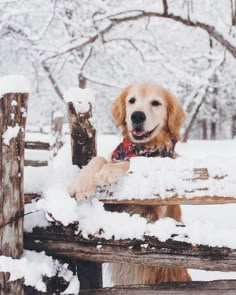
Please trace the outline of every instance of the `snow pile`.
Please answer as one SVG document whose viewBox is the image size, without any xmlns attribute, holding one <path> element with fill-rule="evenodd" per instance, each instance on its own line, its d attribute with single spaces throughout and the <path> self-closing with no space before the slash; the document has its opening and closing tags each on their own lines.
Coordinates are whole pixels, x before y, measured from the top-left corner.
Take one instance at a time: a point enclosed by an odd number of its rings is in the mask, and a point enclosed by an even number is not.
<svg viewBox="0 0 236 295">
<path fill-rule="evenodd" d="M 72 102 L 77 113 L 85 113 L 89 111 L 90 107 L 94 102 L 94 94 L 92 90 L 88 89 L 83 89 L 76 87 L 75 87 L 68 89 L 63 95 L 66 102 Z"/>
<path fill-rule="evenodd" d="M 72 295 L 71 294 L 75 295 L 79 294 L 80 287 L 80 283 L 76 274 L 75 277 L 74 275 L 70 281 L 69 285 L 65 291 L 64 290 L 63 294 L 68 294 Z"/>
<path fill-rule="evenodd" d="M 46 292 L 46 285 L 43 281 L 43 277 L 45 276 L 49 278 L 56 276 L 63 277 L 67 281 L 72 283 L 71 290 L 75 292 L 70 294 L 78 294 L 79 290 L 79 282 L 73 277 L 73 273 L 68 269 L 68 264 L 60 264 L 58 260 L 53 260 L 52 257 L 47 256 L 44 252 L 38 253 L 34 251 L 29 251 L 25 250 L 22 257 L 19 259 L 13 259 L 10 257 L 0 256 L 0 272 L 10 272 L 10 282 L 19 279 L 24 278 L 24 284 L 35 288 L 39 291 Z"/>
<path fill-rule="evenodd" d="M 41 167 L 25 167 L 25 174 L 24 189 L 25 193 L 38 193 L 43 195 L 42 199 L 32 205 L 34 207 L 25 206 L 30 213 L 34 210 L 42 210 L 49 213 L 57 220 L 62 221 L 63 225 L 68 225 L 78 219 L 77 218 L 76 209 L 77 205 L 76 201 L 68 195 L 68 190 L 71 183 L 78 173 L 78 167 L 72 166 L 70 157 L 70 144 L 63 146 L 51 166 Z M 30 216 L 35 214 L 31 214 L 26 218 L 25 227 L 25 231 L 32 231 L 33 225 L 37 226 L 37 217 Z M 47 226 L 47 222 L 41 217 L 38 221 L 39 225 Z M 51 218 L 46 214 L 47 218 L 51 221 Z M 37 212 L 38 215 L 42 213 Z"/>
<path fill-rule="evenodd" d="M 113 237 L 116 239 L 142 239 L 146 229 L 147 224 L 147 220 L 143 218 L 136 214 L 136 215 L 131 216 L 127 213 L 123 213 L 111 212 L 105 211 L 103 204 L 96 199 L 92 199 L 90 200 L 85 200 L 80 202 L 77 207 L 77 220 L 79 221 L 79 225 L 78 232 L 81 233 L 84 238 L 88 238 L 89 235 L 91 235 L 107 239 L 112 239 Z"/>
<path fill-rule="evenodd" d="M 212 223 L 208 223 L 203 220 L 193 221 L 189 222 L 186 227 L 179 227 L 174 220 L 167 218 L 160 220 L 153 224 L 149 224 L 146 219 L 136 214 L 132 216 L 126 213 L 109 212 L 105 211 L 103 204 L 98 199 L 94 198 L 78 202 L 69 196 L 68 191 L 69 186 L 78 172 L 78 168 L 71 166 L 70 151 L 70 146 L 65 144 L 51 166 L 38 168 L 30 167 L 25 167 L 25 190 L 28 192 L 35 192 L 42 193 L 43 198 L 26 209 L 29 211 L 38 210 L 36 218 L 33 213 L 27 216 L 25 226 L 27 231 L 32 231 L 33 226 L 48 226 L 48 221 L 55 220 L 66 226 L 73 223 L 79 223 L 76 233 L 81 233 L 82 236 L 86 238 L 90 235 L 107 239 L 143 239 L 145 235 L 155 236 L 162 241 L 169 239 L 174 235 L 176 240 L 205 245 L 236 248 L 236 240 L 235 242 L 236 229 L 231 227 L 222 227 L 216 226 Z M 225 190 L 223 196 L 235 187 L 233 181 L 235 178 L 233 170 L 235 166 L 235 160 L 231 158 L 227 159 L 215 158 L 214 161 L 209 157 L 201 160 L 197 159 L 191 161 L 186 158 L 180 158 L 175 160 L 167 159 L 158 159 L 136 158 L 132 159 L 130 169 L 131 173 L 125 177 L 119 184 L 112 186 L 117 194 L 118 189 L 123 190 L 136 197 L 153 197 L 153 192 L 160 193 L 162 197 L 165 197 L 164 191 L 173 188 L 174 183 L 176 189 L 184 191 L 195 185 L 199 181 L 191 182 L 187 181 L 193 176 L 192 168 L 208 167 L 211 175 L 210 180 L 204 180 L 203 182 L 210 185 L 216 181 L 220 182 L 225 180 L 215 180 L 212 176 L 218 176 L 230 175 L 224 178 L 229 182 L 223 182 L 222 191 Z M 127 193 L 123 193 L 123 197 L 127 198 Z M 156 186 L 156 181 L 160 187 Z M 159 178 L 163 177 L 162 182 Z"/>
<path fill-rule="evenodd" d="M 160 197 L 163 199 L 175 196 L 188 198 L 206 196 L 213 196 L 236 197 L 236 175 L 234 171 L 236 164 L 236 157 L 232 158 L 223 158 L 218 156 L 213 158 L 207 157 L 191 159 L 183 157 L 180 157 L 176 159 L 166 158 L 153 158 L 137 157 L 131 158 L 129 172 L 116 184 L 109 187 L 109 192 L 113 191 L 113 196 L 112 198 L 120 200 L 125 199 L 143 199 Z M 194 168 L 207 168 L 209 176 L 208 180 L 195 179 L 192 182 L 192 178 L 195 178 L 194 172 Z M 96 194 L 101 199 L 108 198 L 106 191 L 102 190 Z"/>
<path fill-rule="evenodd" d="M 24 230 L 27 232 L 32 232 L 33 228 L 36 227 L 40 227 L 45 228 L 48 226 L 50 226 L 50 223 L 46 216 L 45 212 L 40 205 L 40 201 L 38 202 L 34 202 L 30 204 L 25 204 L 24 209 L 25 209 L 24 216 Z"/>
<path fill-rule="evenodd" d="M 8 93 L 29 93 L 30 91 L 30 85 L 29 81 L 25 76 L 19 75 L 7 75 L 0 78 L 0 98 L 4 95 Z"/>
<path fill-rule="evenodd" d="M 4 132 L 2 136 L 4 144 L 6 145 L 10 145 L 10 143 L 11 139 L 17 137 L 18 134 L 20 130 L 20 128 L 18 124 L 17 123 L 14 127 L 8 126 L 6 131 Z"/>
</svg>

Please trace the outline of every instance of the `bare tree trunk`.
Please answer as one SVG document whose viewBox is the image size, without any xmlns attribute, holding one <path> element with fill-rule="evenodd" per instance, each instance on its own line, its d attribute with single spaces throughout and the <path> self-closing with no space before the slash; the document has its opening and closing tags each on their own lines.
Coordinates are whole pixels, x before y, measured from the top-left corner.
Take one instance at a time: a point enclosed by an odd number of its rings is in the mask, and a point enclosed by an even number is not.
<svg viewBox="0 0 236 295">
<path fill-rule="evenodd" d="M 202 135 L 202 139 L 205 140 L 207 139 L 207 121 L 208 120 L 204 119 L 202 121 L 202 131 L 203 131 Z"/>
<path fill-rule="evenodd" d="M 232 26 L 235 26 L 236 24 L 236 0 L 231 0 L 231 12 Z"/>
<path fill-rule="evenodd" d="M 79 88 L 83 88 L 82 89 L 86 88 L 87 80 L 82 74 L 79 74 Z"/>
<path fill-rule="evenodd" d="M 62 140 L 63 119 L 63 116 L 59 114 L 55 114 L 54 116 L 53 114 L 52 125 L 52 129 L 53 143 L 51 147 L 51 157 L 55 157 L 62 146 L 63 145 Z"/>
<path fill-rule="evenodd" d="M 232 122 L 232 138 L 236 137 L 236 114 L 234 117 L 233 115 Z"/>
<path fill-rule="evenodd" d="M 24 164 L 24 133 L 26 121 L 26 116 L 22 115 L 27 111 L 28 98 L 28 94 L 15 93 L 11 93 L 3 96 L 0 100 L 0 185 L 0 255 L 11 256 L 9 257 L 17 258 L 22 255 L 23 249 L 23 224 L 24 202 L 23 180 Z M 2 273 L 0 275 L 1 294 L 5 294 L 18 295 L 23 294 L 23 283 L 19 280 L 15 282 L 7 282 L 10 274 Z M 6 132 L 10 130 L 10 128 L 15 128 L 16 132 L 15 137 L 6 139 Z"/>
<path fill-rule="evenodd" d="M 187 142 L 189 136 L 192 128 L 197 116 L 200 109 L 202 105 L 206 98 L 206 92 L 205 95 L 203 95 L 201 99 L 199 104 L 198 104 L 194 110 L 194 111 L 191 115 L 189 122 L 184 134 L 183 139 L 184 142 Z"/>
</svg>

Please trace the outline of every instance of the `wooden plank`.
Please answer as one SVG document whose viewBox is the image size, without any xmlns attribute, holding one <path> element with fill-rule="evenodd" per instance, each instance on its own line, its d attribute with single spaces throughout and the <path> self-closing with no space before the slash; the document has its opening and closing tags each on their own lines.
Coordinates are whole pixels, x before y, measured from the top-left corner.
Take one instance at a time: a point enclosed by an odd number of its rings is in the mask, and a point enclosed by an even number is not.
<svg viewBox="0 0 236 295">
<path fill-rule="evenodd" d="M 193 175 L 191 179 L 184 179 L 190 183 L 196 183 L 200 180 L 197 188 L 190 190 L 185 189 L 182 195 L 178 195 L 176 188 L 166 190 L 166 193 L 169 197 L 162 198 L 159 194 L 154 194 L 152 197 L 144 199 L 131 199 L 130 196 L 126 199 L 125 198 L 119 199 L 114 198 L 114 190 L 116 189 L 113 185 L 109 186 L 98 187 L 96 191 L 96 197 L 100 200 L 106 204 L 121 204 L 144 205 L 148 205 L 152 206 L 161 205 L 193 205 L 216 204 L 223 204 L 236 203 L 236 191 L 234 195 L 225 197 L 224 195 L 209 195 L 209 190 L 207 186 L 208 185 L 205 181 L 209 179 L 208 170 L 205 168 L 194 168 L 193 171 Z M 222 176 L 215 176 L 210 179 L 216 182 L 220 181 L 228 175 Z M 132 170 L 128 173 L 132 174 Z M 118 194 L 118 192 L 115 193 Z"/>
<path fill-rule="evenodd" d="M 115 204 L 119 205 L 123 204 L 140 205 L 157 206 L 164 205 L 177 205 L 175 204 L 184 205 L 204 205 L 231 204 L 236 203 L 236 198 L 232 197 L 216 196 L 202 196 L 200 197 L 194 197 L 190 199 L 189 199 L 182 197 L 175 197 L 162 199 L 159 197 L 151 199 L 135 199 L 129 200 L 127 199 L 119 200 L 112 198 L 100 199 L 99 197 L 99 200 L 105 204 Z M 34 200 L 41 199 L 41 194 L 28 193 L 26 194 L 25 195 L 25 204 L 30 203 Z"/>
<path fill-rule="evenodd" d="M 24 162 L 24 166 L 40 167 L 47 166 L 48 166 L 48 161 L 44 161 L 30 160 L 25 160 Z"/>
<path fill-rule="evenodd" d="M 106 240 L 92 237 L 87 240 L 77 235 L 73 235 L 77 225 L 74 225 L 74 228 L 63 228 L 59 226 L 50 227 L 46 229 L 35 229 L 33 233 L 25 234 L 25 248 L 30 250 L 45 251 L 50 255 L 67 256 L 89 261 L 100 263 L 107 262 L 127 262 L 131 263 L 152 265 L 170 267 L 183 267 L 197 269 L 227 271 L 236 271 L 236 251 L 226 248 L 222 248 L 202 246 L 194 246 L 188 243 L 178 242 L 171 240 L 164 242 L 160 242 L 157 238 L 146 236 L 144 240 Z"/>
<path fill-rule="evenodd" d="M 173 190 L 173 196 L 166 198 L 162 198 L 158 195 L 156 195 L 152 198 L 140 199 L 116 199 L 113 197 L 112 186 L 107 187 L 106 186 L 97 188 L 96 197 L 101 201 L 106 204 L 115 204 L 119 205 L 123 204 L 140 205 L 156 206 L 169 205 L 200 205 L 221 204 L 225 204 L 236 203 L 236 195 L 228 197 L 222 196 L 211 196 L 207 195 L 207 190 L 205 196 L 201 195 L 197 196 L 197 190 L 195 192 L 196 196 L 189 198 L 184 197 L 186 196 L 178 196 Z M 191 181 L 195 181 L 198 179 L 205 180 L 209 178 L 208 173 L 206 167 L 201 169 L 194 169 L 194 175 Z M 28 193 L 27 202 L 30 201 L 30 197 Z M 215 178 L 216 181 L 222 179 L 218 177 Z M 202 189 L 199 189 L 198 191 L 202 193 Z"/>
<path fill-rule="evenodd" d="M 22 113 L 27 111 L 28 99 L 29 95 L 20 93 L 7 93 L 0 100 L 0 255 L 2 255 L 17 258 L 23 254 L 23 224 L 24 202 L 24 190 L 23 186 L 24 172 L 24 133 L 26 122 L 26 118 Z M 22 281 L 12 282 L 8 282 L 9 274 L 7 273 L 0 273 L 0 278 L 1 294 L 16 294 L 18 295 L 23 294 L 23 286 Z M 4 134 L 11 128 L 19 128 L 16 136 L 11 138 L 8 142 L 4 141 Z"/>
<path fill-rule="evenodd" d="M 106 288 L 94 290 L 81 290 L 80 295 L 133 295 L 200 295 L 222 295 L 220 294 L 235 295 L 236 293 L 236 280 L 217 280 L 219 281 L 202 282 L 204 281 L 184 282 L 172 282 L 164 283 L 157 285 L 144 285 L 122 286 L 118 286 L 111 288 Z"/>
<path fill-rule="evenodd" d="M 32 141 L 26 141 L 25 144 L 25 149 L 41 150 L 50 150 L 50 144 L 48 142 Z"/>
<path fill-rule="evenodd" d="M 170 282 L 162 283 L 158 285 L 137 285 L 117 286 L 109 288 L 89 289 L 84 289 L 80 290 L 80 295 L 220 295 L 224 294 L 229 295 L 235 295 L 236 285 L 236 280 L 216 280 L 214 281 L 204 281 L 182 282 Z M 52 295 L 56 292 L 49 291 L 46 293 L 37 291 L 30 287 L 25 287 L 25 295 Z"/>
<path fill-rule="evenodd" d="M 32 201 L 36 201 L 40 199 L 42 197 L 41 194 L 34 193 L 28 194 L 29 193 L 25 194 L 24 195 L 24 203 L 27 204 L 31 203 Z"/>
<path fill-rule="evenodd" d="M 176 196 L 175 197 L 167 198 L 163 199 L 159 197 L 146 199 L 140 200 L 142 199 L 131 199 L 133 200 L 125 199 L 120 200 L 113 198 L 108 198 L 102 199 L 104 198 L 99 198 L 100 201 L 106 204 L 122 204 L 143 205 L 148 205 L 152 206 L 163 205 L 196 205 L 225 204 L 236 203 L 236 197 L 213 196 L 203 196 L 188 198 L 181 196 L 180 197 Z"/>
</svg>

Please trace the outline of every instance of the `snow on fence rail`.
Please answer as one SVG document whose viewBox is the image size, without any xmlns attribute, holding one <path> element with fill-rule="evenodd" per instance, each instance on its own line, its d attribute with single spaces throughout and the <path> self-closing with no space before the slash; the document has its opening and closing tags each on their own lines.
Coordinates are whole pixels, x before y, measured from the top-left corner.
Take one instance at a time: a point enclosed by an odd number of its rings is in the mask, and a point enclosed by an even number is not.
<svg viewBox="0 0 236 295">
<path fill-rule="evenodd" d="M 96 199 L 78 204 L 67 194 L 67 187 L 69 179 L 73 174 L 72 167 L 68 170 L 48 167 L 34 168 L 44 178 L 34 177 L 37 181 L 36 190 L 32 186 L 32 192 L 27 191 L 25 197 L 30 201 L 33 194 L 37 199 L 44 198 L 34 203 L 47 212 L 48 219 L 44 224 L 45 228 L 36 228 L 24 234 L 24 247 L 30 250 L 44 251 L 48 254 L 65 258 L 78 269 L 78 274 L 81 284 L 81 289 L 90 288 L 89 292 L 82 290 L 80 294 L 112 294 L 113 290 L 121 294 L 148 294 L 157 290 L 161 294 L 166 294 L 165 290 L 174 294 L 194 294 L 199 294 L 199 290 L 204 294 L 219 294 L 217 288 L 221 282 L 228 294 L 234 294 L 231 288 L 235 286 L 235 281 L 227 281 L 200 283 L 171 283 L 164 286 L 143 286 L 138 291 L 135 286 L 102 289 L 102 273 L 101 262 L 128 262 L 153 265 L 185 267 L 200 269 L 228 271 L 236 271 L 236 243 L 233 238 L 236 234 L 234 230 L 222 231 L 212 228 L 202 235 L 192 227 L 186 227 L 169 219 L 161 220 L 149 225 L 144 218 L 137 216 L 130 217 L 127 213 L 116 213 L 106 212 L 101 202 Z M 212 163 L 193 163 L 186 166 L 183 160 L 156 159 L 158 165 L 152 165 L 145 159 L 144 169 L 140 171 L 136 169 L 136 158 L 131 163 L 130 173 L 122 180 L 122 184 L 101 188 L 97 192 L 97 197 L 106 203 L 119 204 L 130 204 L 167 205 L 174 204 L 235 203 L 235 179 L 230 171 L 218 170 L 217 174 L 212 174 Z M 88 108 L 76 98 L 76 102 L 68 102 L 68 113 L 71 131 L 72 155 L 73 163 L 80 167 L 86 164 L 96 153 L 95 130 L 91 123 L 91 100 L 86 101 Z M 10 198 L 16 197 L 14 205 L 20 213 L 11 212 L 7 226 L 15 228 L 16 223 L 22 222 L 22 187 L 22 177 L 21 184 L 15 187 L 21 194 L 8 193 Z M 13 151 L 8 160 L 8 165 L 14 167 L 15 155 L 18 151 L 4 144 L 1 136 L 1 147 Z M 20 169 L 23 169 L 23 153 L 24 145 L 18 133 L 17 138 L 21 153 Z M 146 195 L 147 187 L 145 183 L 147 179 L 159 177 L 158 187 L 151 181 L 152 185 L 148 187 L 148 196 Z M 4 189 L 10 182 L 4 169 L 1 178 Z M 130 191 L 130 181 L 141 184 L 136 191 Z M 223 195 L 226 183 L 230 184 L 231 190 Z M 166 175 L 172 175 L 177 173 L 178 178 L 168 177 L 168 183 L 164 181 Z M 60 208 L 55 208 L 59 198 L 62 203 Z M 5 95 L 0 103 L 9 103 Z M 64 187 L 60 180 L 65 178 L 67 183 Z M 0 125 L 0 133 L 6 129 L 4 125 Z M 1 251 L 6 249 L 2 238 Z M 55 191 L 51 186 L 59 184 Z M 204 226 L 200 225 L 202 232 L 204 232 Z M 51 180 L 50 175 L 58 179 Z M 18 95 L 13 93 L 12 99 Z M 7 164 L 1 159 L 2 165 Z M 159 163 L 166 161 L 164 166 Z M 168 170 L 162 170 L 167 165 Z M 6 191 L 0 192 L 3 196 Z M 3 208 L 3 214 L 7 211 Z M 5 229 L 5 223 L 1 229 Z M 7 238 L 4 242 L 8 243 Z"/>
</svg>

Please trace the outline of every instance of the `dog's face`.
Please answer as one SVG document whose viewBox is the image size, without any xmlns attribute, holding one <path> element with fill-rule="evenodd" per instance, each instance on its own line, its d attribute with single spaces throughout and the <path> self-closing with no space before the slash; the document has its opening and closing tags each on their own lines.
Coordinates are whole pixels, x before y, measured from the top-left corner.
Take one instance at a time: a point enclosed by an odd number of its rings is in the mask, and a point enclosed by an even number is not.
<svg viewBox="0 0 236 295">
<path fill-rule="evenodd" d="M 132 85 L 125 88 L 113 104 L 112 109 L 112 113 L 116 121 L 117 127 L 122 126 L 123 130 L 134 143 L 146 143 L 158 137 L 163 132 L 169 133 L 171 137 L 179 138 L 179 131 L 185 119 L 185 114 L 179 102 L 171 93 L 161 86 L 145 84 L 138 85 Z"/>
<path fill-rule="evenodd" d="M 127 129 L 129 136 L 133 142 L 146 142 L 155 137 L 159 134 L 166 122 L 167 118 L 167 114 L 166 101 L 162 98 L 163 96 L 161 92 L 158 88 L 154 87 L 145 87 L 138 85 L 130 88 L 127 95 L 125 100 L 126 110 L 126 119 Z"/>
</svg>

